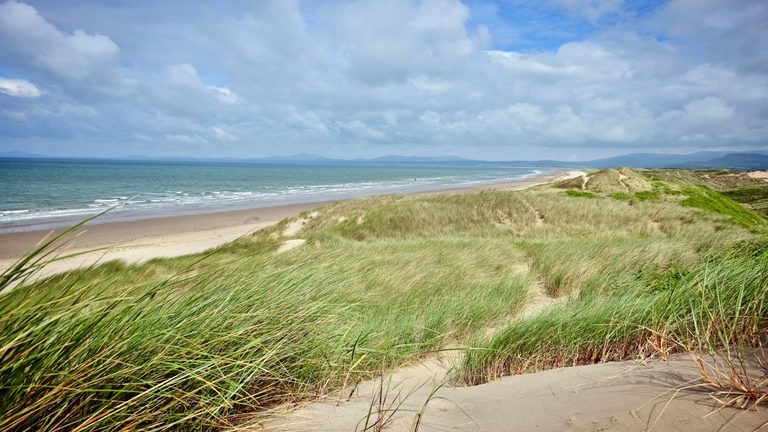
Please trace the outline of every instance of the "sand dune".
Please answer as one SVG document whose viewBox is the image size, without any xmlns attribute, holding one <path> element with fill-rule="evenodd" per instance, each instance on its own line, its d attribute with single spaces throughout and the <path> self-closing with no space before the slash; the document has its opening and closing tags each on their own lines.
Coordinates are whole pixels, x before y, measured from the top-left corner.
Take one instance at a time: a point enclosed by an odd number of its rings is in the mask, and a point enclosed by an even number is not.
<svg viewBox="0 0 768 432">
<path fill-rule="evenodd" d="M 470 387 L 458 387 L 447 384 L 436 390 L 447 378 L 449 364 L 434 359 L 399 370 L 384 380 L 384 387 L 389 389 L 385 409 L 393 407 L 404 401 L 385 429 L 389 431 L 410 431 L 418 412 L 422 414 L 419 420 L 419 431 L 668 431 L 753 431 L 768 423 L 768 411 L 744 411 L 730 408 L 721 409 L 705 390 L 694 387 L 699 376 L 694 363 L 687 355 L 676 355 L 668 361 L 621 362 L 564 368 L 504 378 L 487 384 Z M 340 401 L 334 398 L 308 404 L 266 423 L 250 426 L 251 431 L 345 431 L 362 430 L 372 401 L 376 401 L 381 381 L 361 383 L 352 399 Z M 375 407 L 369 424 L 377 419 Z"/>
</svg>

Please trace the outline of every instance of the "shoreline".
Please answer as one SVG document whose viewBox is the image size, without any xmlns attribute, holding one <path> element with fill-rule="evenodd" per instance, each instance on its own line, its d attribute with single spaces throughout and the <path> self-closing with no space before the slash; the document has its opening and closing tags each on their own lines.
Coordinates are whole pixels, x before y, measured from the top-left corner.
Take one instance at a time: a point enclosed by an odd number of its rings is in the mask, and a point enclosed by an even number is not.
<svg viewBox="0 0 768 432">
<path fill-rule="evenodd" d="M 533 178 L 556 171 L 565 169 L 551 169 L 538 169 L 516 176 L 465 182 L 440 184 L 413 184 L 406 186 L 402 185 L 390 188 L 385 187 L 372 189 L 365 187 L 347 191 L 330 191 L 325 193 L 302 196 L 293 196 L 287 195 L 280 198 L 265 198 L 236 201 L 226 200 L 219 202 L 201 202 L 194 204 L 176 205 L 172 204 L 165 207 L 139 208 L 130 206 L 132 199 L 119 203 L 117 199 L 93 200 L 95 201 L 116 201 L 112 206 L 88 209 L 81 208 L 56 210 L 56 214 L 42 213 L 36 216 L 28 210 L 11 210 L 10 213 L 22 213 L 27 215 L 17 219 L 0 220 L 0 236 L 7 234 L 27 232 L 46 232 L 72 226 L 103 211 L 107 212 L 90 222 L 91 225 L 197 215 L 230 212 L 313 203 L 321 204 L 331 202 L 343 201 L 362 197 L 389 194 L 407 195 L 436 192 L 447 190 L 480 187 L 490 184 L 514 182 Z"/>
<path fill-rule="evenodd" d="M 47 265 L 43 274 L 48 275 L 98 263 L 117 259 L 132 263 L 138 263 L 155 258 L 179 256 L 202 252 L 229 242 L 249 233 L 275 224 L 286 218 L 297 216 L 302 212 L 341 200 L 323 201 L 228 211 L 89 224 L 83 227 L 60 251 L 69 254 L 84 254 L 64 259 Z M 468 193 L 486 190 L 519 190 L 539 185 L 577 173 L 574 171 L 552 171 L 520 179 L 458 187 L 449 187 L 435 191 L 402 193 L 402 195 L 417 195 L 451 193 Z M 0 234 L 0 271 L 7 268 L 47 236 L 61 232 L 64 228 L 46 230 L 26 231 Z"/>
</svg>

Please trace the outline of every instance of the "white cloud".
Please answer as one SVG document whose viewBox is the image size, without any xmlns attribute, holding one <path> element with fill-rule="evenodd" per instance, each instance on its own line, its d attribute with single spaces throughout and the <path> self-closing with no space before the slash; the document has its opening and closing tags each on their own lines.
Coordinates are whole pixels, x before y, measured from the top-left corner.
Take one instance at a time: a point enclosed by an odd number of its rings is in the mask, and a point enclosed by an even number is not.
<svg viewBox="0 0 768 432">
<path fill-rule="evenodd" d="M 167 141 L 174 142 L 185 144 L 198 144 L 208 142 L 205 138 L 197 135 L 181 134 L 165 134 L 164 137 Z"/>
<path fill-rule="evenodd" d="M 413 153 L 446 153 L 461 147 L 464 156 L 502 158 L 523 147 L 533 149 L 531 157 L 551 156 L 552 147 L 574 155 L 577 147 L 612 152 L 645 150 L 683 141 L 692 148 L 765 145 L 768 133 L 768 63 L 761 61 L 768 38 L 763 1 L 737 0 L 738 8 L 723 0 L 671 0 L 636 21 L 619 0 L 548 0 L 600 27 L 614 15 L 622 18 L 608 29 L 575 36 L 572 41 L 517 51 L 495 41 L 494 27 L 477 22 L 476 4 L 454 0 L 363 0 L 352 2 L 310 2 L 266 0 L 226 9 L 185 8 L 183 15 L 168 17 L 169 6 L 117 4 L 103 10 L 83 2 L 75 15 L 57 1 L 35 8 L 13 0 L 0 6 L 0 51 L 12 71 L 45 89 L 46 97 L 26 100 L 6 98 L 13 107 L 3 107 L 0 128 L 22 137 L 41 133 L 25 125 L 40 124 L 97 142 L 159 143 L 167 149 L 148 149 L 165 154 L 192 147 L 219 155 L 217 147 L 244 156 L 302 151 L 350 156 L 350 152 L 389 153 L 395 148 L 413 149 Z M 92 107 L 94 113 L 86 120 L 62 108 L 68 104 Z M 545 21 L 541 30 L 544 37 L 571 29 L 551 29 Z M 114 153 L 133 153 L 116 146 Z"/>
<path fill-rule="evenodd" d="M 744 71 L 764 73 L 768 67 L 768 46 L 765 42 L 768 31 L 765 24 L 768 20 L 768 3 L 760 0 L 673 0 L 666 4 L 652 22 L 655 27 L 676 38 L 684 38 L 691 48 L 691 54 L 709 57 L 719 63 L 729 63 Z"/>
<path fill-rule="evenodd" d="M 166 67 L 164 79 L 159 83 L 159 88 L 172 90 L 174 98 L 184 98 L 180 92 L 186 93 L 191 92 L 199 97 L 201 96 L 210 97 L 221 103 L 232 104 L 241 100 L 229 87 L 211 85 L 206 83 L 199 75 L 197 69 L 191 64 L 180 64 L 170 65 Z"/>
<path fill-rule="evenodd" d="M 435 94 L 443 93 L 450 90 L 453 86 L 450 82 L 443 80 L 435 79 L 431 79 L 427 77 L 414 77 L 409 80 L 410 84 L 415 88 L 426 93 Z"/>
<path fill-rule="evenodd" d="M 207 89 L 212 92 L 215 96 L 220 102 L 229 104 L 236 103 L 240 100 L 239 96 L 233 92 L 230 88 L 219 86 L 208 85 Z"/>
<path fill-rule="evenodd" d="M 330 132 L 326 121 L 321 114 L 310 111 L 308 112 L 293 112 L 289 113 L 284 116 L 284 126 L 292 130 L 300 130 L 312 136 L 321 136 L 326 135 Z"/>
<path fill-rule="evenodd" d="M 349 134 L 354 140 L 374 140 L 374 141 L 387 139 L 387 137 L 383 132 L 372 127 L 360 120 L 355 119 L 350 121 L 338 121 L 336 124 L 338 130 L 342 133 Z"/>
<path fill-rule="evenodd" d="M 335 11 L 335 18 L 344 46 L 344 63 L 349 69 L 350 76 L 371 84 L 378 84 L 409 79 L 429 75 L 443 76 L 450 75 L 461 62 L 466 61 L 488 42 L 488 30 L 483 28 L 476 29 L 475 33 L 468 32 L 465 26 L 470 17 L 470 10 L 458 0 L 429 0 L 417 2 L 407 0 L 385 1 L 375 0 L 346 4 Z"/>
<path fill-rule="evenodd" d="M 576 42 L 563 45 L 555 53 L 537 53 L 533 54 L 501 51 L 488 51 L 488 55 L 491 60 L 507 68 L 510 73 L 529 79 L 567 80 L 572 81 L 605 83 L 610 80 L 618 80 L 632 77 L 633 72 L 629 61 L 620 55 L 598 44 L 591 42 Z"/>
<path fill-rule="evenodd" d="M 734 114 L 734 109 L 719 98 L 713 97 L 708 97 L 706 98 L 693 101 L 685 105 L 685 110 L 688 115 L 689 116 L 696 121 L 702 122 L 706 122 L 724 120 L 731 118 Z"/>
<path fill-rule="evenodd" d="M 0 5 L 0 42 L 4 49 L 13 53 L 37 67 L 64 78 L 75 81 L 83 80 L 113 65 L 119 53 L 119 48 L 109 37 L 99 34 L 90 34 L 78 28 L 71 33 L 62 32 L 39 14 L 35 8 L 26 4 L 12 0 Z"/>
<path fill-rule="evenodd" d="M 13 97 L 30 98 L 36 98 L 41 96 L 42 92 L 32 83 L 28 81 L 20 79 L 10 79 L 0 78 L 0 92 Z"/>
<path fill-rule="evenodd" d="M 186 64 L 179 64 L 171 65 L 166 68 L 166 77 L 165 84 L 173 87 L 177 87 L 195 89 L 201 89 L 205 86 L 202 80 L 199 76 L 196 69 L 193 65 L 184 63 Z"/>
<path fill-rule="evenodd" d="M 239 140 L 238 136 L 232 133 L 225 131 L 222 127 L 218 126 L 212 126 L 211 131 L 213 132 L 213 136 L 216 140 L 221 141 L 235 142 Z"/>
</svg>

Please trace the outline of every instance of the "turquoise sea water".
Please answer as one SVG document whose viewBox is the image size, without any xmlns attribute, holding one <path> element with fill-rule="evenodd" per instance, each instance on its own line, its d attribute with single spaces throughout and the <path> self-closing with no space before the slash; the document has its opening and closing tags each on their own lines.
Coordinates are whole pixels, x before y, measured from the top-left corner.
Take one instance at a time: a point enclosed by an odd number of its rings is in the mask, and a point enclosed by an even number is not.
<svg viewBox="0 0 768 432">
<path fill-rule="evenodd" d="M 0 232 L 28 230 L 66 225 L 108 208 L 118 206 L 100 221 L 126 220 L 177 214 L 189 214 L 296 203 L 321 201 L 392 192 L 426 191 L 447 187 L 499 181 L 529 176 L 548 169 L 508 167 L 498 164 L 454 164 L 450 163 L 389 165 L 287 165 L 244 163 L 96 161 L 13 159 L 0 159 Z"/>
</svg>

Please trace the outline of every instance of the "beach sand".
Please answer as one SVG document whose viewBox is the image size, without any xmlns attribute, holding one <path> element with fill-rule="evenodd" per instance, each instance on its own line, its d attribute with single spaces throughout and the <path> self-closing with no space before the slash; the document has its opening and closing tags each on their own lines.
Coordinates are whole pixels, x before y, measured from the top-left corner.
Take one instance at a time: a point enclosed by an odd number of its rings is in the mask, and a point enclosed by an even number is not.
<svg viewBox="0 0 768 432">
<path fill-rule="evenodd" d="M 747 175 L 751 178 L 758 179 L 762 179 L 768 181 L 768 170 L 763 170 L 761 171 L 752 171 L 747 173 Z"/>
<path fill-rule="evenodd" d="M 128 263 L 137 263 L 160 257 L 173 257 L 202 252 L 232 241 L 244 235 L 277 223 L 285 218 L 294 217 L 303 212 L 323 205 L 329 202 L 315 202 L 271 207 L 183 216 L 174 216 L 121 222 L 91 223 L 84 227 L 59 251 L 62 255 L 75 254 L 79 255 L 50 263 L 36 275 L 42 277 L 61 272 L 112 260 L 122 260 Z M 0 272 L 9 267 L 20 257 L 34 248 L 41 240 L 62 230 L 60 229 L 0 234 Z M 548 182 L 556 178 L 581 175 L 578 171 L 549 173 L 520 180 L 443 189 L 439 191 L 421 192 L 416 194 L 447 193 L 462 193 L 486 190 L 517 190 Z"/>
<path fill-rule="evenodd" d="M 721 409 L 706 389 L 693 387 L 699 377 L 694 361 L 687 355 L 674 355 L 668 360 L 630 361 L 561 368 L 534 373 L 507 377 L 486 384 L 469 387 L 444 384 L 452 363 L 433 359 L 398 370 L 384 379 L 385 408 L 398 407 L 384 431 L 411 431 L 417 413 L 423 413 L 419 420 L 419 431 L 479 431 L 496 432 L 519 431 L 682 431 L 757 431 L 768 419 L 768 411 L 748 411 L 730 408 Z M 343 431 L 362 430 L 372 402 L 377 400 L 382 383 L 378 380 L 361 383 L 352 398 L 338 398 L 339 394 L 292 409 L 264 423 L 256 421 L 242 429 L 253 431 Z M 370 424 L 377 418 L 375 405 Z"/>
<path fill-rule="evenodd" d="M 295 216 L 303 211 L 320 205 L 316 203 L 206 214 L 182 216 L 88 225 L 84 227 L 65 245 L 59 250 L 60 256 L 78 254 L 73 257 L 58 260 L 47 265 L 37 273 L 36 278 L 112 260 L 120 260 L 130 263 L 138 263 L 155 258 L 179 256 L 201 252 L 232 241 L 249 233 L 277 223 L 285 218 Z M 62 230 L 12 233 L 0 235 L 0 271 L 12 265 L 18 258 L 32 249 L 41 240 Z"/>
</svg>

